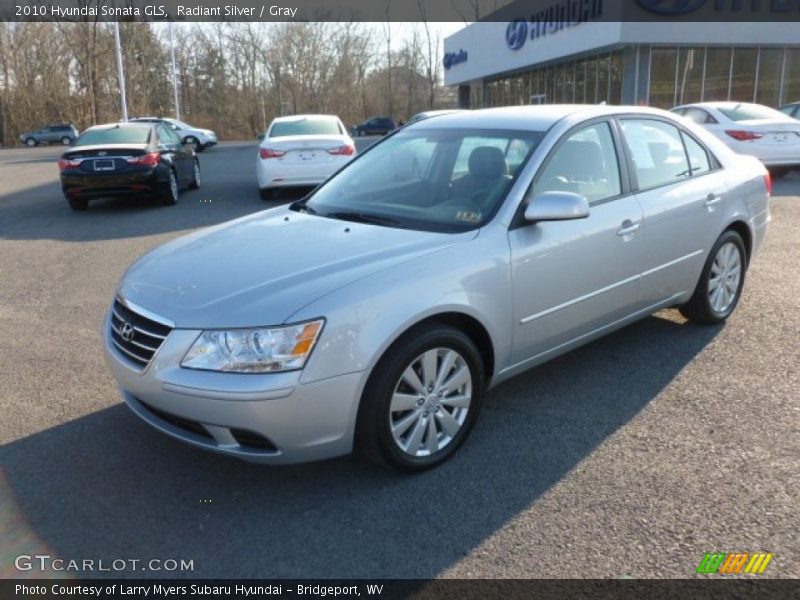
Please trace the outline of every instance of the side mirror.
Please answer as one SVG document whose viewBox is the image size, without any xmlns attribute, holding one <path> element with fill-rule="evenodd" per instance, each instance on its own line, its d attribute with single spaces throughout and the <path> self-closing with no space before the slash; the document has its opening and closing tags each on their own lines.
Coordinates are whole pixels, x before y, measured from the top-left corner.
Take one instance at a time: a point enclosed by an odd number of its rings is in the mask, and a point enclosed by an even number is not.
<svg viewBox="0 0 800 600">
<path fill-rule="evenodd" d="M 570 220 L 587 218 L 590 212 L 588 201 L 584 196 L 572 192 L 558 191 L 546 191 L 534 197 L 529 202 L 524 213 L 525 220 L 529 222 Z"/>
</svg>

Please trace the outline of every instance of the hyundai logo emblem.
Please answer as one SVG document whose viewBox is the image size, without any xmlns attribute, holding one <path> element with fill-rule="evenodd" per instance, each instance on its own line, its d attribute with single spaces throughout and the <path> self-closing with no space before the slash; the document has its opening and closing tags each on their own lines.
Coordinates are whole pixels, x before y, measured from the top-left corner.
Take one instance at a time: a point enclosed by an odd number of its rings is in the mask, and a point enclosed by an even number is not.
<svg viewBox="0 0 800 600">
<path fill-rule="evenodd" d="M 706 0 L 637 0 L 638 3 L 645 9 L 651 12 L 664 15 L 681 15 L 693 12 L 705 4 Z"/>
<path fill-rule="evenodd" d="M 127 342 L 132 341 L 135 333 L 134 327 L 128 322 L 124 322 L 121 327 L 120 332 L 121 337 Z"/>
<path fill-rule="evenodd" d="M 511 50 L 519 50 L 525 44 L 528 34 L 528 24 L 527 20 L 520 18 L 510 21 L 506 30 L 506 43 Z"/>
</svg>

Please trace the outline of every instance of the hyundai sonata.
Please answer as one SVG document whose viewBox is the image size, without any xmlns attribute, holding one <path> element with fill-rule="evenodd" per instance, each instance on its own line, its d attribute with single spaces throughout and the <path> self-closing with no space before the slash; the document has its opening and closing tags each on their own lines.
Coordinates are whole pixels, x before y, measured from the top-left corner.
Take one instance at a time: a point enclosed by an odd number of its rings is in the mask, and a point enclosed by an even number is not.
<svg viewBox="0 0 800 600">
<path fill-rule="evenodd" d="M 118 288 L 105 324 L 105 350 L 128 407 L 153 427 L 190 444 L 246 460 L 288 464 L 346 454 L 357 448 L 374 461 L 410 472 L 433 467 L 454 454 L 474 426 L 487 390 L 514 375 L 663 308 L 676 306 L 692 322 L 723 323 L 738 304 L 747 268 L 766 235 L 770 178 L 757 159 L 736 154 L 703 129 L 657 109 L 601 106 L 538 106 L 481 110 L 442 116 L 407 126 L 370 148 L 303 200 L 226 223 L 175 240 L 145 255 L 126 272 Z"/>
</svg>

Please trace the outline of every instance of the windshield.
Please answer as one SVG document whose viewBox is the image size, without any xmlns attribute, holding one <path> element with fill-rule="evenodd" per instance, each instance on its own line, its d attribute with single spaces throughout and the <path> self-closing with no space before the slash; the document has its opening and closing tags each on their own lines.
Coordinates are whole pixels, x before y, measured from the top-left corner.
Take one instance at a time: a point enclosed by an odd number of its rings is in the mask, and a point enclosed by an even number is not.
<svg viewBox="0 0 800 600">
<path fill-rule="evenodd" d="M 740 104 L 733 107 L 718 107 L 719 112 L 728 118 L 734 121 L 754 120 L 763 119 L 773 119 L 786 120 L 786 115 L 778 111 L 768 107 L 756 104 Z"/>
<path fill-rule="evenodd" d="M 303 118 L 295 120 L 274 122 L 269 132 L 268 137 L 273 138 L 306 135 L 342 135 L 338 122 L 334 119 Z"/>
<path fill-rule="evenodd" d="M 164 119 L 166 122 L 171 124 L 178 128 L 180 130 L 187 129 L 191 129 L 193 128 L 189 125 L 181 121 L 173 119 Z"/>
<path fill-rule="evenodd" d="M 461 232 L 480 227 L 490 219 L 502 203 L 516 177 L 543 136 L 544 132 L 501 130 L 416 129 L 403 131 L 376 145 L 329 180 L 306 200 L 295 204 L 293 208 L 333 218 L 370 222 L 382 225 L 443 232 Z"/>
<path fill-rule="evenodd" d="M 149 142 L 150 127 L 118 127 L 103 129 L 89 130 L 83 133 L 74 144 L 74 146 L 81 146 L 101 144 L 145 144 Z"/>
</svg>

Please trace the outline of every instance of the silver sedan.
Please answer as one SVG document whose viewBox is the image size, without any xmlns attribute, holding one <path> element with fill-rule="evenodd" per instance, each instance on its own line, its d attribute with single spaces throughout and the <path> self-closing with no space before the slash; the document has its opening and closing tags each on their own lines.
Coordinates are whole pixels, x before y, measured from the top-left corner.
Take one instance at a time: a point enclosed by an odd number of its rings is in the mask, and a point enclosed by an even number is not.
<svg viewBox="0 0 800 600">
<path fill-rule="evenodd" d="M 142 257 L 123 275 L 104 326 L 106 356 L 128 406 L 150 425 L 186 443 L 246 460 L 276 464 L 323 459 L 359 450 L 371 460 L 409 472 L 430 468 L 453 456 L 475 424 L 487 390 L 514 375 L 666 307 L 677 306 L 688 319 L 699 324 L 723 323 L 738 304 L 748 267 L 764 238 L 768 222 L 769 176 L 757 159 L 735 154 L 705 130 L 658 109 L 605 106 L 538 106 L 480 110 L 441 116 L 402 128 L 360 155 L 305 199 L 179 238 Z"/>
</svg>

